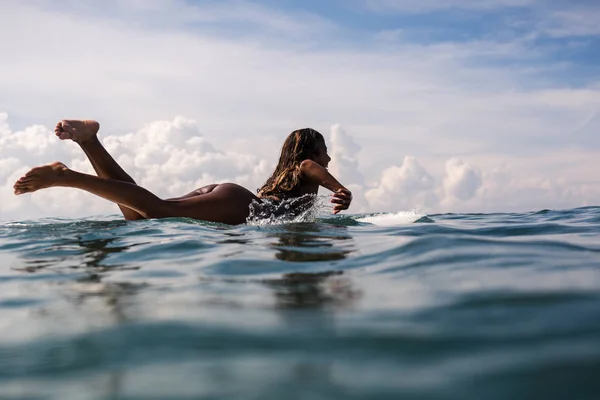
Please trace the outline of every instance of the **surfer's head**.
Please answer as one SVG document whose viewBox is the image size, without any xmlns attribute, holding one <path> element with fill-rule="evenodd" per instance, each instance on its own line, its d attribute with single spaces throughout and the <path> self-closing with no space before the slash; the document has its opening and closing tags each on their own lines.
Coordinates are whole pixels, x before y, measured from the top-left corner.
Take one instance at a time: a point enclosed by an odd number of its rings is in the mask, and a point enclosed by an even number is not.
<svg viewBox="0 0 600 400">
<path fill-rule="evenodd" d="M 327 153 L 324 137 L 316 130 L 309 128 L 303 128 L 295 131 L 288 135 L 283 145 L 277 167 L 272 175 L 258 192 L 263 196 L 274 196 L 279 197 L 285 192 L 289 192 L 298 186 L 299 182 L 300 164 L 305 160 L 310 159 L 315 161 L 326 168 L 330 159 Z"/>
<path fill-rule="evenodd" d="M 311 159 L 315 159 L 321 156 L 326 156 L 327 151 L 324 138 L 320 132 L 310 128 L 304 128 L 293 132 L 287 137 L 282 147 L 280 158 L 278 163 L 278 167 L 282 166 L 287 167 L 298 167 L 304 160 Z"/>
</svg>

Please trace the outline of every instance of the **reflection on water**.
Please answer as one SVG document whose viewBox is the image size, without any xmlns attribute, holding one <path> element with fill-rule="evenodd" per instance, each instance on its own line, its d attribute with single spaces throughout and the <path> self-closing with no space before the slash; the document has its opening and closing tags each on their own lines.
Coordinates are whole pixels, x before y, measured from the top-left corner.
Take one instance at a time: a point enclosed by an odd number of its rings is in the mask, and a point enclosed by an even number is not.
<svg viewBox="0 0 600 400">
<path fill-rule="evenodd" d="M 244 233 L 224 232 L 223 231 L 223 235 L 228 237 L 222 240 L 218 240 L 217 243 L 222 244 L 240 244 L 244 245 L 249 243 L 249 239 L 245 238 L 246 235 Z"/>
<path fill-rule="evenodd" d="M 116 245 L 119 241 L 117 237 L 112 238 L 83 240 L 78 240 L 77 244 L 82 251 L 82 255 L 84 256 L 84 261 L 82 267 L 88 267 L 93 268 L 98 271 L 107 271 L 113 268 L 121 268 L 125 265 L 112 264 L 114 265 L 104 265 L 103 263 L 109 255 L 124 252 L 131 248 L 133 246 L 123 245 Z"/>
<path fill-rule="evenodd" d="M 54 268 L 81 269 L 86 274 L 75 279 L 77 283 L 75 293 L 69 292 L 64 295 L 75 304 L 81 306 L 90 298 L 104 298 L 108 313 L 114 317 L 114 322 L 118 323 L 129 320 L 124 311 L 125 299 L 134 295 L 147 285 L 124 282 L 115 282 L 103 283 L 102 281 L 107 272 L 115 270 L 136 270 L 140 267 L 108 262 L 109 256 L 127 251 L 134 246 L 119 244 L 120 238 L 117 236 L 109 238 L 83 239 L 79 236 L 74 239 L 58 239 L 55 244 L 46 251 L 26 255 L 24 259 L 25 267 L 13 269 L 25 272 L 34 273 L 41 269 Z M 49 253 L 55 255 L 49 257 Z"/>
<path fill-rule="evenodd" d="M 128 245 L 116 245 L 119 241 L 120 237 L 89 239 L 85 240 L 79 237 L 72 239 L 57 239 L 53 244 L 46 248 L 22 255 L 25 266 L 13 268 L 14 269 L 32 273 L 36 272 L 41 269 L 54 267 L 83 268 L 92 268 L 97 272 L 103 272 L 117 268 L 136 269 L 139 267 L 127 267 L 124 265 L 103 263 L 109 255 L 124 252 L 134 246 Z"/>
<path fill-rule="evenodd" d="M 117 324 L 129 321 L 135 320 L 135 318 L 131 313 L 131 307 L 135 302 L 134 296 L 149 286 L 149 285 L 141 283 L 117 282 L 102 282 L 102 275 L 92 273 L 76 281 L 79 283 L 76 295 L 70 297 L 76 305 L 83 306 L 86 301 L 99 298 L 104 300 L 106 313 L 112 316 L 111 321 Z"/>
<path fill-rule="evenodd" d="M 296 273 L 284 274 L 282 278 L 262 281 L 269 287 L 273 289 L 276 300 L 276 307 L 285 309 L 318 308 L 330 305 L 336 306 L 347 307 L 351 306 L 362 295 L 361 291 L 355 288 L 349 278 L 343 276 L 343 271 L 328 271 L 320 273 Z"/>
<path fill-rule="evenodd" d="M 137 319 L 131 314 L 137 295 L 151 286 L 147 282 L 103 281 L 115 271 L 133 271 L 141 268 L 130 263 L 116 263 L 113 256 L 130 252 L 134 247 L 146 244 L 141 242 L 129 244 L 116 232 L 112 236 L 96 238 L 91 237 L 95 232 L 77 234 L 66 238 L 57 235 L 49 249 L 25 254 L 22 259 L 25 266 L 15 269 L 32 274 L 43 268 L 57 268 L 78 269 L 86 272 L 85 276 L 79 276 L 75 281 L 77 285 L 62 286 L 70 289 L 65 295 L 74 306 L 85 307 L 87 300 L 104 299 L 105 310 L 115 325 Z M 296 223 L 271 228 L 265 227 L 266 238 L 277 239 L 269 244 L 276 260 L 306 263 L 332 262 L 345 259 L 355 251 L 355 243 L 346 226 L 314 223 Z M 276 308 L 287 309 L 319 308 L 328 306 L 349 307 L 361 296 L 361 292 L 341 270 L 330 270 L 323 272 L 306 272 L 284 273 L 280 278 L 255 281 L 272 289 Z M 244 254 L 244 247 L 254 245 L 246 232 L 234 232 L 222 229 L 216 229 L 222 237 L 214 239 L 219 244 L 232 248 L 232 252 L 223 252 L 222 256 L 229 257 Z M 213 275 L 212 279 L 224 282 L 229 281 Z M 102 226 L 95 223 L 94 228 L 102 231 Z M 112 230 L 123 226 L 111 224 Z"/>
<path fill-rule="evenodd" d="M 272 232 L 268 236 L 277 238 L 277 242 L 272 243 L 272 247 L 278 250 L 275 254 L 276 258 L 283 261 L 298 262 L 310 262 L 343 260 L 355 250 L 355 244 L 348 232 L 346 226 L 340 226 L 336 227 L 332 225 L 324 229 L 322 225 L 314 223 L 305 223 L 303 224 L 291 224 L 286 226 L 284 230 Z"/>
<path fill-rule="evenodd" d="M 131 263 L 115 262 L 115 257 L 132 251 L 136 245 L 127 244 L 117 232 L 111 237 L 92 238 L 80 235 L 68 238 L 57 237 L 47 250 L 22 255 L 23 267 L 16 269 L 29 273 L 35 273 L 41 269 L 51 269 L 59 272 L 64 269 L 86 272 L 74 280 L 75 285 L 60 285 L 61 296 L 75 306 L 79 313 L 87 314 L 100 312 L 110 319 L 109 326 L 117 327 L 121 325 L 134 323 L 142 317 L 136 310 L 139 302 L 138 296 L 152 286 L 145 282 L 114 281 L 113 273 L 141 269 Z M 269 288 L 272 292 L 275 308 L 282 311 L 301 309 L 323 309 L 333 307 L 350 308 L 362 294 L 343 271 L 330 270 L 323 272 L 298 272 L 282 274 L 280 278 L 256 280 L 250 283 Z M 266 248 L 276 260 L 297 262 L 316 263 L 343 260 L 354 251 L 355 244 L 346 227 L 324 226 L 317 224 L 294 224 L 289 226 L 266 229 L 270 243 Z M 330 365 L 306 360 L 290 364 L 282 374 L 281 379 L 290 383 L 308 381 L 314 383 L 318 381 L 325 387 L 333 385 Z M 120 398 L 136 378 L 127 375 L 127 368 L 108 368 L 97 383 L 104 398 Z M 215 241 L 229 249 L 220 254 L 233 258 L 244 253 L 244 247 L 254 245 L 246 233 L 218 230 L 220 235 Z M 332 330 L 331 314 L 315 315 L 314 324 L 325 330 Z M 282 315 L 281 322 L 293 329 L 299 322 L 292 315 Z M 215 307 L 220 310 L 219 305 L 202 302 L 197 307 Z M 52 310 L 47 310 L 43 318 L 52 318 Z M 98 299 L 104 305 L 99 309 Z M 227 282 L 216 277 L 212 279 Z M 71 351 L 79 351 L 74 347 Z"/>
</svg>

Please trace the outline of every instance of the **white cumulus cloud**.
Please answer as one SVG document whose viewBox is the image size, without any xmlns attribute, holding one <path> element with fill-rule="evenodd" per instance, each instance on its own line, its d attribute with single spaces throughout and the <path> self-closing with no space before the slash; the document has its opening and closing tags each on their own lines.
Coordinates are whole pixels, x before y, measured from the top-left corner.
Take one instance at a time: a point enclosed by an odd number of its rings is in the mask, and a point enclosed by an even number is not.
<svg viewBox="0 0 600 400">
<path fill-rule="evenodd" d="M 365 196 L 372 211 L 390 211 L 409 210 L 415 208 L 430 208 L 435 205 L 437 199 L 435 193 L 435 189 L 436 181 L 418 161 L 416 158 L 407 155 L 400 166 L 392 166 L 384 170 L 380 180 L 376 186 L 366 191 Z"/>
<path fill-rule="evenodd" d="M 443 182 L 443 186 L 445 195 L 445 201 L 456 201 L 454 200 L 466 201 L 476 196 L 477 192 L 482 186 L 482 175 L 479 169 L 457 158 L 451 158 L 446 163 L 446 175 Z"/>
<path fill-rule="evenodd" d="M 340 124 L 335 124 L 330 129 L 329 152 L 331 159 L 329 170 L 339 181 L 353 193 L 353 197 L 352 208 L 354 212 L 364 212 L 368 210 L 368 204 L 364 194 L 364 188 L 365 184 L 364 177 L 359 168 L 359 154 L 362 148 L 351 135 L 346 132 Z"/>
</svg>

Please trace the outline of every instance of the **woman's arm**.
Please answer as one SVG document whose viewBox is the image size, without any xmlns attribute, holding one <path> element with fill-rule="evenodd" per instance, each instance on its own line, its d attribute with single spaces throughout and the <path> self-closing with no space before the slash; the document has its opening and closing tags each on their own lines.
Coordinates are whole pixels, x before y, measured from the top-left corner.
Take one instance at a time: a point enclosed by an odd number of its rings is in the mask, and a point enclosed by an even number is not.
<svg viewBox="0 0 600 400">
<path fill-rule="evenodd" d="M 331 203 L 337 204 L 334 207 L 334 214 L 336 214 L 343 210 L 349 209 L 352 199 L 352 193 L 340 183 L 330 174 L 328 170 L 312 160 L 306 159 L 300 165 L 300 178 L 319 185 L 333 192 Z"/>
</svg>

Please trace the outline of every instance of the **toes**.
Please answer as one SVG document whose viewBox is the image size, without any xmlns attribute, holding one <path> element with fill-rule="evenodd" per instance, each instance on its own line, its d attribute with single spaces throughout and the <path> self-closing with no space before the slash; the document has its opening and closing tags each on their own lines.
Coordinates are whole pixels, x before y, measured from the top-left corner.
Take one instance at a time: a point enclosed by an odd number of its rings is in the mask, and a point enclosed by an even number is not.
<svg viewBox="0 0 600 400">
<path fill-rule="evenodd" d="M 26 189 L 26 187 L 21 185 L 16 185 L 12 188 L 14 189 L 14 194 L 17 195 L 24 193 L 25 193 Z"/>
<path fill-rule="evenodd" d="M 23 177 L 22 177 L 14 184 L 17 185 L 23 185 L 28 183 L 32 180 L 31 178 Z"/>
<path fill-rule="evenodd" d="M 17 195 L 25 193 L 30 192 L 34 186 L 33 181 L 34 183 L 34 180 L 29 178 L 23 177 L 22 177 L 13 185 L 14 193 Z"/>
<path fill-rule="evenodd" d="M 15 188 L 14 189 L 14 194 L 16 195 L 25 194 L 23 193 L 27 193 L 31 190 L 27 187 L 17 187 Z"/>
<path fill-rule="evenodd" d="M 72 133 L 76 131 L 76 129 L 71 126 L 67 121 L 66 123 L 64 123 L 62 127 L 63 131 Z"/>
<path fill-rule="evenodd" d="M 54 131 L 57 137 L 61 140 L 73 139 L 73 135 L 76 131 L 76 129 L 71 126 L 69 121 L 67 120 L 61 120 L 56 126 Z"/>
<path fill-rule="evenodd" d="M 25 185 L 30 182 L 30 179 L 24 178 L 22 177 L 15 183 L 13 187 L 15 188 L 17 187 L 21 187 Z"/>
</svg>

